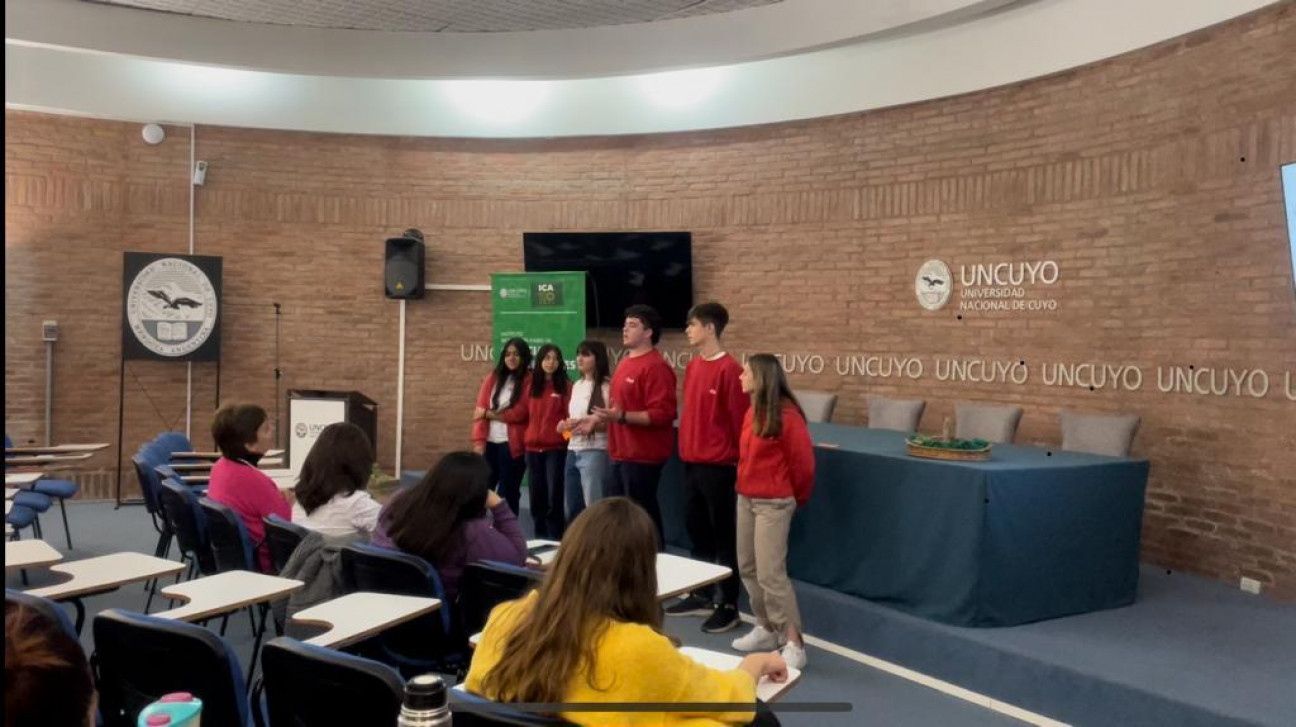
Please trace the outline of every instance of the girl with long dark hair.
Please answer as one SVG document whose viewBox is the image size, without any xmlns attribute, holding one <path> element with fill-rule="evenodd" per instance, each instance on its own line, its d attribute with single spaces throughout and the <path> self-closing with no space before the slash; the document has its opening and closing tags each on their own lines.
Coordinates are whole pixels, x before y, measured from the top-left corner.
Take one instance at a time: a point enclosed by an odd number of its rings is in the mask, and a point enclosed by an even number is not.
<svg viewBox="0 0 1296 727">
<path fill-rule="evenodd" d="M 611 497 L 593 504 L 571 524 L 551 569 L 538 589 L 521 599 L 503 604 L 493 611 L 475 651 L 465 684 L 469 691 L 500 702 L 549 703 L 729 703 L 712 712 L 701 709 L 671 713 L 571 712 L 560 716 L 575 724 L 747 724 L 756 716 L 755 684 L 764 675 L 778 682 L 787 678 L 786 667 L 777 653 L 750 654 L 732 671 L 711 670 L 682 653 L 661 630 L 662 611 L 656 594 L 657 527 L 645 510 L 625 497 Z M 751 704 L 749 710 L 721 711 L 732 704 Z"/>
<path fill-rule="evenodd" d="M 531 384 L 528 397 L 528 423 L 525 435 L 526 465 L 529 471 L 530 506 L 536 537 L 560 540 L 565 529 L 563 476 L 567 452 L 567 444 L 558 429 L 558 425 L 566 416 L 571 389 L 562 353 L 558 346 L 548 342 L 539 349 L 531 376 Z"/>
<path fill-rule="evenodd" d="M 372 447 L 365 432 L 355 424 L 340 422 L 325 426 L 305 459 L 294 493 L 296 501 L 293 507 L 292 521 L 331 538 L 359 534 L 368 537 L 374 532 L 381 507 L 366 490 L 375 459 Z"/>
<path fill-rule="evenodd" d="M 783 644 L 782 655 L 789 667 L 804 668 L 806 661 L 799 610 L 786 567 L 788 533 L 795 509 L 806 504 L 813 488 L 815 465 L 811 439 L 803 412 L 787 382 L 778 359 L 769 354 L 751 355 L 739 380 L 744 392 L 751 394 L 752 404 L 745 417 L 741 434 L 737 483 L 737 554 L 740 577 L 749 594 L 757 624 L 749 633 L 733 641 L 732 647 L 741 651 L 766 650 Z"/>
<path fill-rule="evenodd" d="M 512 338 L 502 347 L 496 368 L 483 379 L 476 402 L 473 418 L 472 438 L 474 451 L 485 456 L 491 468 L 491 487 L 501 495 L 514 513 L 518 512 L 520 501 L 520 487 L 525 471 L 525 431 L 529 413 L 526 395 L 529 384 L 529 371 L 532 360 L 531 350 L 523 338 Z"/>
<path fill-rule="evenodd" d="M 558 431 L 569 436 L 565 468 L 565 479 L 567 521 L 571 522 L 589 505 L 602 497 L 610 463 L 608 458 L 606 424 L 592 413 L 595 407 L 606 408 L 610 399 L 610 361 L 606 345 L 599 341 L 585 340 L 578 344 L 576 362 L 581 378 L 573 385 L 566 418 L 558 424 Z"/>
<path fill-rule="evenodd" d="M 506 503 L 490 486 L 491 468 L 482 456 L 471 452 L 452 452 L 445 455 L 419 483 L 394 495 L 382 511 L 372 543 L 382 547 L 394 548 L 421 557 L 436 568 L 447 597 L 452 600 L 457 596 L 458 582 L 467 563 L 486 560 L 524 566 L 527 552 L 524 535 L 515 515 Z"/>
</svg>

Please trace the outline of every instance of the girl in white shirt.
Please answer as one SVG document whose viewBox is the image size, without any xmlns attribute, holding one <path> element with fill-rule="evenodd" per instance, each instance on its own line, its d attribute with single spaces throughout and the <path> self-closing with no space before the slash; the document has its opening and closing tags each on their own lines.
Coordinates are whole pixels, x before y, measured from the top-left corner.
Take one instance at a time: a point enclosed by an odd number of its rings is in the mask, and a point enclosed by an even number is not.
<svg viewBox="0 0 1296 727">
<path fill-rule="evenodd" d="M 367 435 L 356 425 L 349 423 L 336 423 L 325 427 L 304 462 L 294 494 L 296 501 L 293 507 L 292 522 L 316 531 L 327 537 L 359 535 L 369 538 L 375 530 L 381 505 L 365 491 L 375 457 Z"/>
<path fill-rule="evenodd" d="M 577 366 L 582 378 L 573 385 L 567 418 L 558 424 L 558 430 L 569 437 L 565 475 L 567 522 L 569 523 L 589 505 L 604 496 L 604 483 L 610 468 L 607 446 L 606 425 L 590 414 L 595 407 L 608 407 L 610 399 L 610 364 L 607 348 L 601 341 L 584 340 L 577 347 Z"/>
</svg>

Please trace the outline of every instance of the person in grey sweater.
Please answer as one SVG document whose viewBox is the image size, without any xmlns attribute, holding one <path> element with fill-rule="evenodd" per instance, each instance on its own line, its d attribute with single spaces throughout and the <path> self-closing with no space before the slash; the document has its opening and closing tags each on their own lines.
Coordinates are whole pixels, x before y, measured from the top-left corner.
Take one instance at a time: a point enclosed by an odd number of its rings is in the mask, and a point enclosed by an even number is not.
<svg viewBox="0 0 1296 727">
<path fill-rule="evenodd" d="M 475 453 L 459 451 L 446 454 L 419 483 L 394 495 L 382 509 L 371 543 L 421 557 L 437 569 L 447 599 L 452 601 L 457 597 L 459 580 L 467 563 L 488 560 L 519 566 L 525 565 L 527 554 L 525 537 L 515 514 L 498 494 L 490 489 L 490 468 L 485 458 Z"/>
</svg>

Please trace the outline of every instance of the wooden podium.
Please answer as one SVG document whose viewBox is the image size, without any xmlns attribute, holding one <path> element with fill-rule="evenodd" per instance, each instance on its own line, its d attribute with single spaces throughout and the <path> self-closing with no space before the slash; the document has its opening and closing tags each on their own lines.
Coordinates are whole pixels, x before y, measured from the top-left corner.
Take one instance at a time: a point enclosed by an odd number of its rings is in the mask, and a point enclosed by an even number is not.
<svg viewBox="0 0 1296 727">
<path fill-rule="evenodd" d="M 377 403 L 359 392 L 345 392 L 291 389 L 287 392 L 288 402 L 288 429 L 286 436 L 288 459 L 288 469 L 295 473 L 299 471 L 316 439 L 325 427 L 335 422 L 348 422 L 357 425 L 367 434 L 376 454 L 377 448 Z"/>
</svg>

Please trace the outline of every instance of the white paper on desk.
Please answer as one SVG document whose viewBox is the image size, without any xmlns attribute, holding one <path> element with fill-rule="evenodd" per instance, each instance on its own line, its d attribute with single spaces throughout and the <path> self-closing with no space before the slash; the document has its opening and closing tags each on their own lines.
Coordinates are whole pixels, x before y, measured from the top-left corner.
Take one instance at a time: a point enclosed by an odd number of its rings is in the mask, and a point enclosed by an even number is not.
<svg viewBox="0 0 1296 727">
<path fill-rule="evenodd" d="M 708 667 L 719 670 L 730 670 L 737 669 L 742 660 L 740 656 L 693 647 L 680 647 L 680 652 Z M 767 677 L 763 677 L 757 682 L 756 693 L 757 698 L 768 703 L 779 699 L 800 677 L 800 671 L 789 667 L 787 682 L 775 683 Z"/>
</svg>

